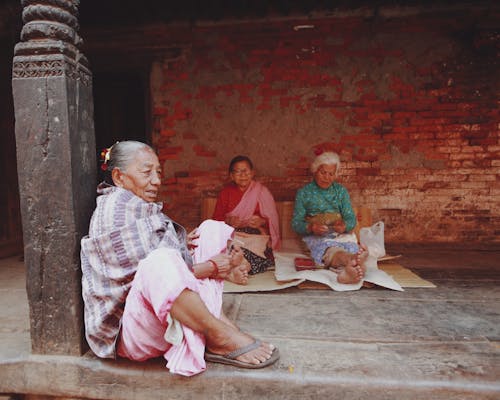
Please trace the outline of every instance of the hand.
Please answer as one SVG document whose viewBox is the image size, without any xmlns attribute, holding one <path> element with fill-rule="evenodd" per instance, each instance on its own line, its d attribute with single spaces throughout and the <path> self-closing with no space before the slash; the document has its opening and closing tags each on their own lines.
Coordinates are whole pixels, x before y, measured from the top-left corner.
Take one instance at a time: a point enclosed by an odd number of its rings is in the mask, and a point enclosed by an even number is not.
<svg viewBox="0 0 500 400">
<path fill-rule="evenodd" d="M 200 236 L 198 231 L 196 230 L 198 229 L 194 229 L 194 230 L 188 233 L 186 238 L 187 244 L 188 249 L 191 250 L 197 247 L 198 247 L 197 240 L 199 237 Z"/>
<path fill-rule="evenodd" d="M 324 224 L 312 223 L 309 228 L 311 232 L 315 235 L 321 236 L 327 234 L 329 230 L 328 226 Z"/>
<path fill-rule="evenodd" d="M 226 218 L 225 222 L 229 225 L 235 228 L 240 228 L 245 226 L 244 221 L 240 218 L 236 216 L 230 216 Z"/>
<path fill-rule="evenodd" d="M 248 225 L 249 227 L 258 229 L 266 224 L 266 219 L 263 218 L 258 215 L 253 215 L 248 221 Z"/>
<path fill-rule="evenodd" d="M 333 227 L 334 231 L 341 234 L 346 232 L 346 227 L 345 222 L 341 219 L 340 219 L 333 224 Z"/>
<path fill-rule="evenodd" d="M 218 269 L 218 273 L 216 277 L 216 278 L 220 279 L 224 279 L 226 278 L 233 267 L 231 264 L 231 259 L 230 255 L 222 253 L 218 254 L 218 255 L 211 257 L 211 261 L 212 259 L 217 265 Z"/>
</svg>

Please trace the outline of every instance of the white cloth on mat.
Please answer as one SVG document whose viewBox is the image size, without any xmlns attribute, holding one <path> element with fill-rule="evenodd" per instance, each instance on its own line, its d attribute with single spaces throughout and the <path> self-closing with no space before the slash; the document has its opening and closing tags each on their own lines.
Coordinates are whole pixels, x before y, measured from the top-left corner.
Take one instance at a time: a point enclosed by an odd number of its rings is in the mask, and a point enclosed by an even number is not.
<svg viewBox="0 0 500 400">
<path fill-rule="evenodd" d="M 337 282 L 337 275 L 335 272 L 325 269 L 297 271 L 295 268 L 294 259 L 297 257 L 308 257 L 301 253 L 275 252 L 275 276 L 278 281 L 283 281 L 297 279 L 304 279 L 324 284 L 336 291 L 351 291 L 360 289 L 362 286 L 362 282 L 354 284 L 343 284 Z M 399 291 L 405 291 L 392 277 L 382 270 L 378 269 L 377 261 L 373 256 L 368 256 L 366 263 L 367 268 L 364 281 L 376 284 L 376 285 Z"/>
</svg>

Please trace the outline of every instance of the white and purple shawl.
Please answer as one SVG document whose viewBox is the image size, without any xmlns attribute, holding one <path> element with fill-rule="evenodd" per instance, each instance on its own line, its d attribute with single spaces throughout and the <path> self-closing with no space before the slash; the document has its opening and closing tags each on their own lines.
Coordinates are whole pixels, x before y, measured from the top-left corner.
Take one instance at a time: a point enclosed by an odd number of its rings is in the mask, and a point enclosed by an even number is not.
<svg viewBox="0 0 500 400">
<path fill-rule="evenodd" d="M 161 203 L 149 203 L 136 196 L 132 192 L 113 186 L 101 184 L 98 189 L 97 205 L 90 222 L 89 233 L 81 242 L 82 292 L 84 303 L 84 313 L 86 337 L 91 348 L 98 357 L 115 358 L 115 346 L 118 336 L 126 298 L 131 286 L 139 261 L 145 258 L 151 251 L 160 247 L 174 248 L 180 251 L 188 266 L 192 265 L 185 243 L 185 230 L 163 214 Z"/>
</svg>

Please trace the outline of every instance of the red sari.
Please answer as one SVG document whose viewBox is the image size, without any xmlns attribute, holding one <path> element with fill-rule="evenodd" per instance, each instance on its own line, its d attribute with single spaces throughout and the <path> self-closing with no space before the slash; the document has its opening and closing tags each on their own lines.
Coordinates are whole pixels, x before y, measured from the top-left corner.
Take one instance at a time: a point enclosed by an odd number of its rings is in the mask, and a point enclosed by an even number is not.
<svg viewBox="0 0 500 400">
<path fill-rule="evenodd" d="M 280 239 L 279 220 L 275 202 L 273 197 L 269 190 L 259 182 L 253 180 L 248 188 L 243 192 L 233 183 L 226 186 L 220 193 L 218 197 L 213 216 L 214 220 L 224 221 L 229 216 L 236 216 L 245 221 L 254 215 L 258 215 L 265 219 L 271 240 L 271 247 L 275 250 L 279 249 L 280 245 Z"/>
</svg>

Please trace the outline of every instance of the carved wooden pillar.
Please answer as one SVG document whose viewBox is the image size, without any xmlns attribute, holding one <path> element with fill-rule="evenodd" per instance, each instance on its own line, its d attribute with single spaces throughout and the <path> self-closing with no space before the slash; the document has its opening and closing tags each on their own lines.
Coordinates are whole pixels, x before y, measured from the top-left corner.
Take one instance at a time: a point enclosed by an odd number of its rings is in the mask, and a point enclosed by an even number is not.
<svg viewBox="0 0 500 400">
<path fill-rule="evenodd" d="M 87 232 L 90 215 L 94 206 L 96 178 L 96 156 L 93 117 L 92 78 L 86 58 L 78 51 L 82 40 L 78 35 L 78 22 L 77 15 L 79 0 L 22 0 L 24 25 L 21 34 L 21 42 L 15 46 L 12 81 L 16 123 L 16 136 L 18 171 L 27 275 L 27 287 L 30 309 L 32 351 L 36 353 L 78 355 L 84 351 L 80 264 L 79 259 L 80 239 Z"/>
</svg>

